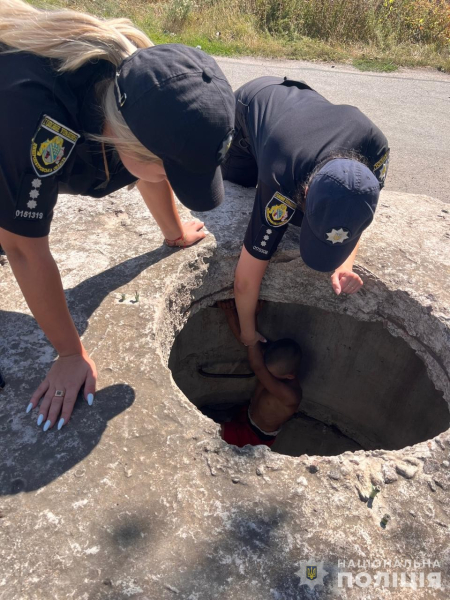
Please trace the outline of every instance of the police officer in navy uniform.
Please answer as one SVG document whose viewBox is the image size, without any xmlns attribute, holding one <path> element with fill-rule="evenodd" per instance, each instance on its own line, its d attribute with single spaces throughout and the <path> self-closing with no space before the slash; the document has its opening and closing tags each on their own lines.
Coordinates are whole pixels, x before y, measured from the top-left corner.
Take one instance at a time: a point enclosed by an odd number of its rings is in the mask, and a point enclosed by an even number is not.
<svg viewBox="0 0 450 600">
<path fill-rule="evenodd" d="M 222 166 L 224 178 L 244 186 L 257 186 L 254 206 L 235 276 L 235 298 L 241 326 L 241 338 L 244 344 L 252 345 L 265 339 L 255 330 L 255 311 L 261 282 L 268 264 L 289 225 L 300 226 L 300 253 L 305 263 L 314 270 L 332 272 L 331 281 L 334 292 L 351 294 L 359 290 L 363 282 L 352 268 L 361 234 L 372 221 L 380 192 L 385 180 L 389 158 L 388 141 L 377 126 L 354 106 L 334 105 L 303 82 L 275 77 L 261 77 L 246 84 L 236 91 L 236 132 L 230 149 Z"/>
<path fill-rule="evenodd" d="M 96 379 L 96 367 L 81 342 L 67 307 L 59 273 L 49 249 L 48 235 L 59 192 L 99 198 L 135 182 L 169 246 L 187 246 L 205 237 L 200 221 L 181 222 L 175 206 L 173 189 L 184 206 L 200 211 L 212 209 L 223 200 L 223 185 L 220 165 L 230 144 L 234 127 L 234 94 L 215 60 L 199 50 L 176 44 L 156 46 L 128 21 L 122 19 L 106 21 L 74 11 L 40 11 L 19 0 L 3 0 L 0 10 L 0 181 L 0 241 L 31 311 L 59 355 L 46 377 L 29 402 L 27 412 L 36 407 L 42 398 L 37 422 L 45 431 L 57 424 L 58 430 L 68 422 L 79 390 L 84 384 L 85 398 L 91 406 L 94 398 Z"/>
</svg>

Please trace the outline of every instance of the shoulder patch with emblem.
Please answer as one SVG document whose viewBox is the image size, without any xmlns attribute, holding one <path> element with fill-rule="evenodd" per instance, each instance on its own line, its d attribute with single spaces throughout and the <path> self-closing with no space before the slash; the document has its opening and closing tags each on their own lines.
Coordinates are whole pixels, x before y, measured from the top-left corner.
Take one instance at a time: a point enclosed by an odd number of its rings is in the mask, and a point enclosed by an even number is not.
<svg viewBox="0 0 450 600">
<path fill-rule="evenodd" d="M 280 227 L 288 223 L 295 213 L 297 206 L 293 201 L 279 192 L 276 192 L 266 206 L 265 211 L 265 219 L 268 224 L 274 227 Z"/>
<path fill-rule="evenodd" d="M 373 167 L 375 175 L 382 185 L 383 185 L 386 178 L 389 164 L 389 156 L 390 152 L 389 149 Z"/>
<path fill-rule="evenodd" d="M 52 175 L 61 169 L 64 165 L 78 140 L 80 135 L 48 116 L 44 115 L 32 140 L 31 147 L 31 160 L 34 170 L 39 177 L 46 177 Z"/>
</svg>

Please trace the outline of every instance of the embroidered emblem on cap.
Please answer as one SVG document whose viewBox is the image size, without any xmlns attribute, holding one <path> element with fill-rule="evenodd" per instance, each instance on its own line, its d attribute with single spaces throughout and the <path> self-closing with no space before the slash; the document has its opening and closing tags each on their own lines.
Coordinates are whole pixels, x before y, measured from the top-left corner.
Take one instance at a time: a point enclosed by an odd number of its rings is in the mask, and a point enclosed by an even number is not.
<svg viewBox="0 0 450 600">
<path fill-rule="evenodd" d="M 266 222 L 273 227 L 280 227 L 287 224 L 293 216 L 297 207 L 293 201 L 279 192 L 276 192 L 266 206 L 265 213 Z"/>
<path fill-rule="evenodd" d="M 31 149 L 31 160 L 34 170 L 39 177 L 44 177 L 52 175 L 63 167 L 80 136 L 76 133 L 46 115 L 44 115 L 40 124 L 32 140 Z"/>
<path fill-rule="evenodd" d="M 331 242 L 333 245 L 337 243 L 343 243 L 345 240 L 350 239 L 350 231 L 347 229 L 341 228 L 337 230 L 333 228 L 331 231 L 326 233 L 327 239 L 327 241 Z"/>
<path fill-rule="evenodd" d="M 223 162 L 230 147 L 233 139 L 234 134 L 234 130 L 229 134 L 227 135 L 221 143 L 217 154 L 217 163 L 220 164 Z"/>
</svg>

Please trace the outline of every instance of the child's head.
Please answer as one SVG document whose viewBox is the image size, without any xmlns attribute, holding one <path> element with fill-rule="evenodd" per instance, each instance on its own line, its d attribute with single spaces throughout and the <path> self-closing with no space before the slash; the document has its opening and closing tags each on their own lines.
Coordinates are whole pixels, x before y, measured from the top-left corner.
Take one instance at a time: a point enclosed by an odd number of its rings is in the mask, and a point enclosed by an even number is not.
<svg viewBox="0 0 450 600">
<path fill-rule="evenodd" d="M 269 344 L 264 356 L 265 365 L 273 376 L 280 379 L 294 379 L 299 369 L 302 357 L 302 352 L 300 346 L 293 340 L 285 338 Z"/>
</svg>

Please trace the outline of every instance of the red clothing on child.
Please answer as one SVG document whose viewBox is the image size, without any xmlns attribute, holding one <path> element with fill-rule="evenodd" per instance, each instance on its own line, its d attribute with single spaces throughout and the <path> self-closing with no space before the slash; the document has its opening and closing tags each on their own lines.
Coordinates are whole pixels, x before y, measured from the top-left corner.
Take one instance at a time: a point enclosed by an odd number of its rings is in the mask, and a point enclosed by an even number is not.
<svg viewBox="0 0 450 600">
<path fill-rule="evenodd" d="M 232 421 L 224 423 L 223 426 L 222 438 L 228 443 L 240 447 L 247 445 L 263 445 L 272 446 L 276 439 L 276 436 L 268 436 L 263 434 L 263 432 L 259 433 L 256 427 L 252 426 L 248 416 L 248 406 L 246 403 L 242 408 L 236 417 Z"/>
</svg>

